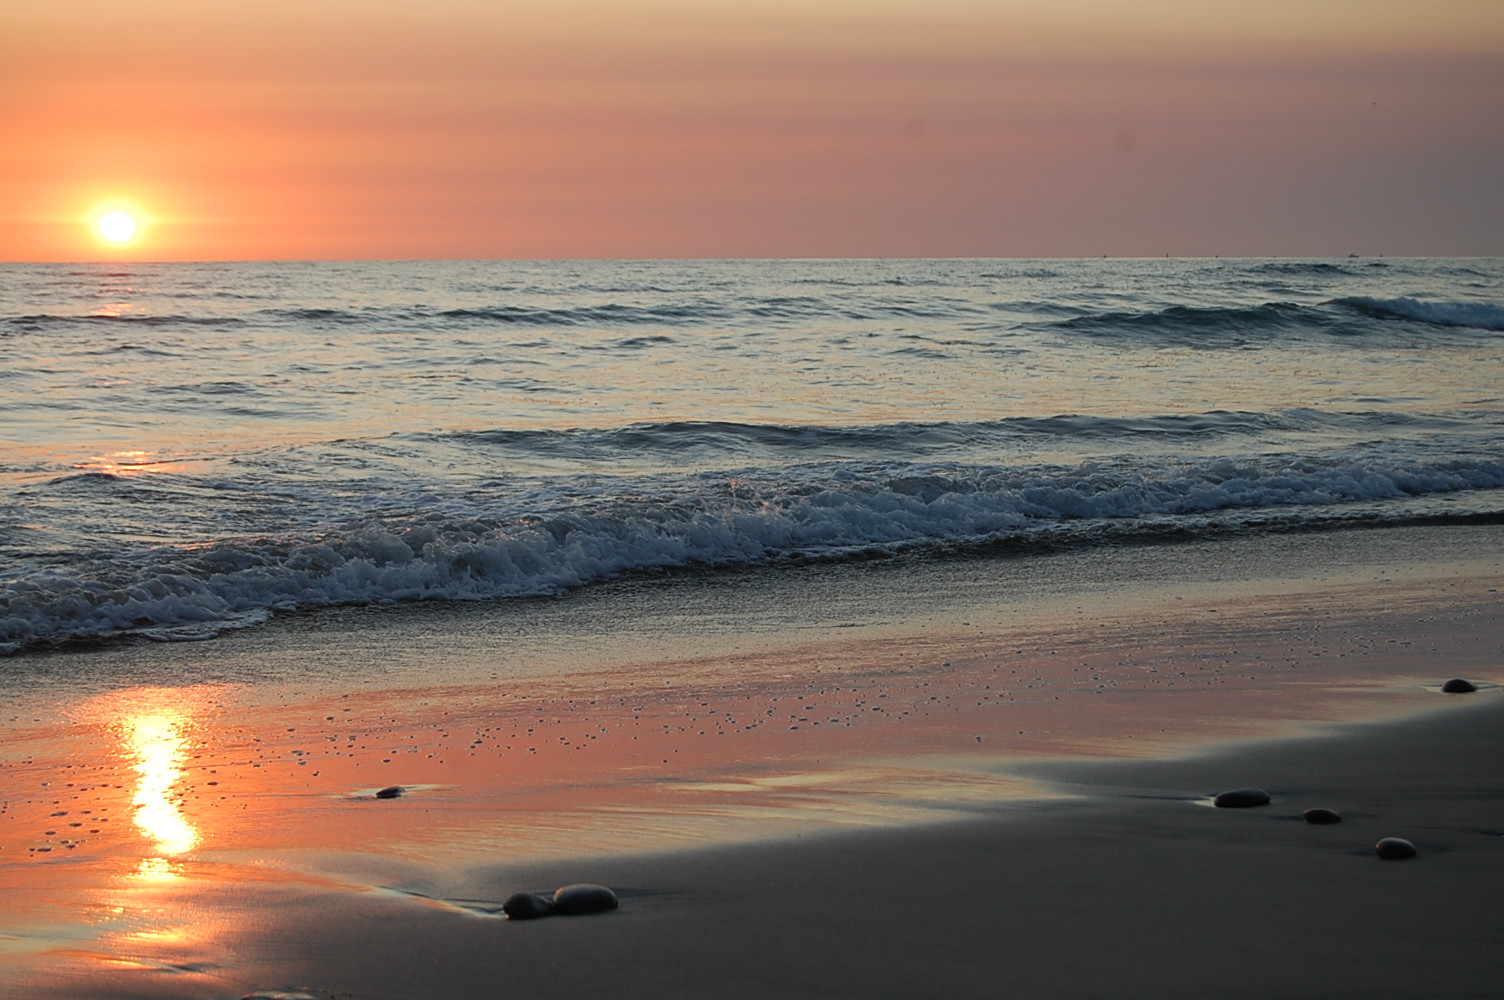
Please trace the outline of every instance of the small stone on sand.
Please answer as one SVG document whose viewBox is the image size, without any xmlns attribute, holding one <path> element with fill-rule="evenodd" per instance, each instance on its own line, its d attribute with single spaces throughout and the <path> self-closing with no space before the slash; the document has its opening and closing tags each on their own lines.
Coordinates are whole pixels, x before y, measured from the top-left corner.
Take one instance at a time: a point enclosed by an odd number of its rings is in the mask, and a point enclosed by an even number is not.
<svg viewBox="0 0 1504 1000">
<path fill-rule="evenodd" d="M 1415 857 L 1417 853 L 1415 846 L 1407 840 L 1395 837 L 1386 837 L 1377 842 L 1375 849 L 1379 857 L 1383 859 L 1405 859 Z"/>
<path fill-rule="evenodd" d="M 1446 693 L 1471 693 L 1477 690 L 1476 686 L 1471 682 L 1465 679 L 1459 678 L 1454 678 L 1446 681 L 1442 686 L 1441 690 Z"/>
<path fill-rule="evenodd" d="M 512 895 L 505 900 L 502 907 L 504 913 L 510 918 L 516 920 L 534 919 L 548 916 L 554 914 L 554 902 L 544 894 L 529 892 L 519 892 Z"/>
<path fill-rule="evenodd" d="M 605 886 L 590 884 L 574 884 L 559 888 L 553 895 L 553 904 L 555 912 L 566 915 L 575 915 L 601 912 L 616 909 L 619 903 L 615 892 Z"/>
<path fill-rule="evenodd" d="M 401 786 L 389 786 L 379 790 L 375 793 L 375 797 L 379 799 L 389 799 L 398 797 L 404 793 L 405 789 Z"/>
<path fill-rule="evenodd" d="M 1312 808 L 1302 811 L 1302 817 L 1308 824 L 1321 825 L 1341 823 L 1341 816 L 1333 810 L 1325 808 Z"/>
<path fill-rule="evenodd" d="M 1213 800 L 1215 806 L 1221 808 L 1245 808 L 1266 805 L 1271 801 L 1268 793 L 1262 789 L 1256 788 L 1242 788 L 1219 793 Z"/>
</svg>

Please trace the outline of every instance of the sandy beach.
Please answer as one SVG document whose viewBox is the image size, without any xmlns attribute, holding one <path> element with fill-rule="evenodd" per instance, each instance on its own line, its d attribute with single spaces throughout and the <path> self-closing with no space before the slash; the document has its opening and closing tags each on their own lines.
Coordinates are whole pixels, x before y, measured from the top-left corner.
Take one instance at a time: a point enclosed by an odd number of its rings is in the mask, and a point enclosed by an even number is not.
<svg viewBox="0 0 1504 1000">
<path fill-rule="evenodd" d="M 42 998 L 235 998 L 258 991 L 300 991 L 319 998 L 442 998 L 530 995 L 727 996 L 1489 996 L 1497 986 L 1488 961 L 1504 899 L 1504 819 L 1499 526 L 1455 526 L 1291 535 L 1014 558 L 872 563 L 869 567 L 630 580 L 538 602 L 348 609 L 295 616 L 208 643 L 122 645 L 9 660 L 0 847 L 0 981 L 8 995 Z M 521 923 L 499 915 L 507 895 L 577 882 L 608 884 L 622 901 L 614 913 Z M 1213 809 L 1210 795 L 1246 785 L 1269 790 L 1269 806 Z M 1386 835 L 1412 840 L 1418 858 L 1382 862 L 1372 845 Z M 1315 827 L 1299 818 L 1311 806 L 1338 810 L 1342 823 Z M 1443 695 L 1439 684 L 1456 675 L 1478 683 L 1476 694 Z"/>
</svg>

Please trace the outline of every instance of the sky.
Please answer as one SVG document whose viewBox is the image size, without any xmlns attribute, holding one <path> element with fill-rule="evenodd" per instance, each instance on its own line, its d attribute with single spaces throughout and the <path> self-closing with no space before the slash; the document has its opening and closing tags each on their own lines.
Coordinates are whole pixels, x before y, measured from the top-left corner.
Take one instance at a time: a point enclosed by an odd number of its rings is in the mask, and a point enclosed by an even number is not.
<svg viewBox="0 0 1504 1000">
<path fill-rule="evenodd" d="M 194 0 L 6 0 L 0 17 L 0 260 L 1030 256 L 1495 255 L 1504 253 L 1504 2 L 1485 0 L 629 0 L 259 0 L 256 4 Z M 137 235 L 118 246 L 99 238 L 92 225 L 109 208 L 135 216 Z"/>
</svg>

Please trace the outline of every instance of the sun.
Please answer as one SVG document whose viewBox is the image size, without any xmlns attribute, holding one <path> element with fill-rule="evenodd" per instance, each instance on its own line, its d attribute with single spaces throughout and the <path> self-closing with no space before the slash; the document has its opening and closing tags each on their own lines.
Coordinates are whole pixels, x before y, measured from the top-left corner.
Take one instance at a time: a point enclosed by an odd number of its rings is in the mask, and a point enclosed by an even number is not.
<svg viewBox="0 0 1504 1000">
<path fill-rule="evenodd" d="M 96 204 L 83 218 L 91 234 L 98 242 L 110 247 L 124 248 L 138 244 L 153 221 L 152 217 L 136 204 L 116 199 Z"/>
<path fill-rule="evenodd" d="M 127 242 L 134 238 L 138 230 L 138 225 L 134 217 L 124 211 L 112 210 L 101 216 L 97 224 L 97 230 L 100 236 L 108 242 L 118 244 Z"/>
</svg>

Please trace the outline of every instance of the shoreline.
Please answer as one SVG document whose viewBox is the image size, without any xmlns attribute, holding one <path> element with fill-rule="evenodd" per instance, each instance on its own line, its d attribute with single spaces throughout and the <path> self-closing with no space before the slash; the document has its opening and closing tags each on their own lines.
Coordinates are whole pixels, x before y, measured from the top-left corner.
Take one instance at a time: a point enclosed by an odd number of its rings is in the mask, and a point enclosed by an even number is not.
<svg viewBox="0 0 1504 1000">
<path fill-rule="evenodd" d="M 1456 524 L 1351 528 L 1066 550 L 1025 555 L 913 556 L 771 568 L 683 569 L 599 582 L 553 595 L 474 601 L 422 601 L 309 608 L 202 641 L 162 642 L 139 637 L 76 648 L 36 649 L 0 659 L 0 691 L 12 699 L 59 691 L 64 699 L 145 682 L 184 686 L 209 680 L 243 685 L 328 691 L 369 684 L 416 687 L 576 674 L 583 663 L 608 668 L 718 654 L 725 650 L 768 650 L 804 637 L 881 638 L 966 628 L 1055 630 L 1079 627 L 1093 619 L 1153 614 L 1171 601 L 1216 599 L 1236 603 L 1249 593 L 1269 596 L 1348 586 L 1362 604 L 1383 598 L 1376 587 L 1417 579 L 1448 587 L 1448 578 L 1504 578 L 1504 524 Z M 482 656 L 494 657 L 495 665 L 476 668 Z"/>
<path fill-rule="evenodd" d="M 935 995 L 1018 979 L 1039 996 L 1102 996 L 1144 974 L 1161 995 L 1269 995 L 1280 984 L 1245 969 L 1231 986 L 1194 955 L 1177 971 L 1139 926 L 1152 918 L 1239 970 L 1239 954 L 1203 940 L 1215 925 L 1257 952 L 1305 945 L 1289 933 L 1325 912 L 1356 921 L 1333 934 L 1348 962 L 1369 938 L 1354 907 L 1453 905 L 1461 915 L 1494 914 L 1504 842 L 1504 797 L 1494 772 L 1504 630 L 1497 594 L 1504 528 L 1411 529 L 1302 544 L 1205 545 L 1039 562 L 875 568 L 871 574 L 663 581 L 509 609 L 355 609 L 199 644 L 58 655 L 55 687 L 16 691 L 4 727 L 8 798 L 0 815 L 0 977 L 37 997 L 224 997 L 306 985 L 340 999 L 493 996 L 499 985 L 679 995 Z M 1467 855 L 1469 870 L 1411 886 L 1389 901 L 1348 868 L 1364 844 L 1322 854 L 1285 803 L 1308 793 L 1346 814 L 1341 835 L 1363 840 L 1386 818 L 1415 817 L 1422 872 Z M 622 890 L 620 913 L 522 926 L 476 914 L 516 890 L 595 880 Z M 1190 800 L 1250 783 L 1270 787 L 1275 806 L 1234 817 Z M 1467 990 L 1476 934 L 1447 917 L 1455 943 L 1421 935 Z M 1289 889 L 1301 917 L 1278 916 L 1253 874 Z M 1408 951 L 1404 968 L 1367 981 L 1374 996 L 1425 971 Z M 1306 955 L 1308 981 L 1342 994 L 1335 965 Z M 1486 684 L 1475 696 L 1442 696 L 1434 687 L 1460 673 Z M 168 658 L 188 684 L 132 684 Z M 1071 924 L 1139 943 L 1139 951 L 1081 939 Z M 69 672 L 116 672 L 115 683 L 69 685 Z M 406 790 L 392 802 L 373 798 L 389 784 Z"/>
</svg>

